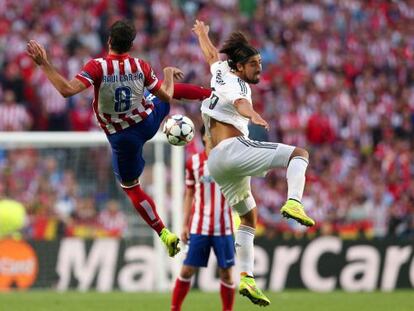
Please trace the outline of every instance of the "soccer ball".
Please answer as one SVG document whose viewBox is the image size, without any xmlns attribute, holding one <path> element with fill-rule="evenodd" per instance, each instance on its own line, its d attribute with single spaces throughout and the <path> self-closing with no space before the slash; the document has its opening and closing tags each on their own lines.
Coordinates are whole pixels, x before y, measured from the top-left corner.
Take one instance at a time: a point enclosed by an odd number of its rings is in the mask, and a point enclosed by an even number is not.
<svg viewBox="0 0 414 311">
<path fill-rule="evenodd" d="M 193 139 L 194 135 L 194 125 L 192 121 L 187 117 L 180 114 L 175 114 L 177 115 L 173 115 L 166 120 L 163 127 L 163 131 L 166 135 L 169 143 L 176 146 L 182 146 L 188 143 Z"/>
</svg>

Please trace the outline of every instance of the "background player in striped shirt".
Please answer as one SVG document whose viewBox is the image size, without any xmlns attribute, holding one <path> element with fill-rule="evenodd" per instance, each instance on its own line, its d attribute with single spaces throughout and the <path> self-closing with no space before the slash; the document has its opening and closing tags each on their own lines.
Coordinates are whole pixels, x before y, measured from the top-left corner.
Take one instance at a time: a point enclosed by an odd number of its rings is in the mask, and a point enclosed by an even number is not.
<svg viewBox="0 0 414 311">
<path fill-rule="evenodd" d="M 142 218 L 156 231 L 167 248 L 170 256 L 175 256 L 179 251 L 179 238 L 167 229 L 157 213 L 155 204 L 149 195 L 144 192 L 139 183 L 139 177 L 143 171 L 145 162 L 142 156 L 143 145 L 156 134 L 161 122 L 170 110 L 169 102 L 172 97 L 193 99 L 206 97 L 211 92 L 195 86 L 182 84 L 174 87 L 174 78 L 180 78 L 183 74 L 179 69 L 172 67 L 164 67 L 164 81 L 161 83 L 148 63 L 141 59 L 132 57 L 128 53 L 137 34 L 132 23 L 128 21 L 117 21 L 110 27 L 108 43 L 109 52 L 106 57 L 89 60 L 77 76 L 69 81 L 57 72 L 49 61 L 44 47 L 35 41 L 29 41 L 27 48 L 27 53 L 42 70 L 53 85 L 64 97 L 72 96 L 93 85 L 95 93 L 93 107 L 98 123 L 105 132 L 112 149 L 113 169 L 125 192 Z M 144 88 L 157 97 L 149 99 L 144 97 Z"/>
<path fill-rule="evenodd" d="M 214 182 L 209 173 L 207 165 L 207 158 L 211 148 L 211 141 L 206 138 L 204 126 L 201 131 L 205 148 L 204 152 L 194 154 L 186 163 L 186 188 L 184 204 L 184 219 L 181 237 L 182 241 L 188 244 L 188 252 L 179 276 L 176 280 L 172 295 L 171 311 L 179 311 L 184 300 L 190 288 L 192 277 L 198 268 L 207 266 L 211 248 L 215 253 L 219 267 L 220 287 L 223 311 L 233 311 L 234 297 L 234 285 L 232 277 L 232 267 L 234 263 L 234 246 L 232 213 L 221 192 L 218 185 Z"/>
</svg>

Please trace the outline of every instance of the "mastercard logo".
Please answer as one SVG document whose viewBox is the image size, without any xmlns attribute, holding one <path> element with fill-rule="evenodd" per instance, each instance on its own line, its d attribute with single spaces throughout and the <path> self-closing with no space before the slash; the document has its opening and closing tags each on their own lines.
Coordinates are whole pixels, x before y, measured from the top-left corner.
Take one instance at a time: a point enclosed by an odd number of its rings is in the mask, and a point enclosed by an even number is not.
<svg viewBox="0 0 414 311">
<path fill-rule="evenodd" d="M 18 241 L 18 240 L 7 239 L 5 240 L 0 240 L 0 291 L 6 291 L 12 288 L 25 289 L 30 287 L 35 282 L 38 272 L 38 259 L 34 250 L 29 244 L 22 240 Z"/>
</svg>

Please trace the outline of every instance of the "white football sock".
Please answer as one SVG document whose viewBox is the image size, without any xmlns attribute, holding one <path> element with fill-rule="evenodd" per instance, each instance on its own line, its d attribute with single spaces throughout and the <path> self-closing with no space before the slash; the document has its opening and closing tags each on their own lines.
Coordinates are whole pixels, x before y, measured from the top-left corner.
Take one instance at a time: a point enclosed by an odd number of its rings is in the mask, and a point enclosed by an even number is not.
<svg viewBox="0 0 414 311">
<path fill-rule="evenodd" d="M 243 225 L 240 225 L 235 235 L 235 243 L 238 260 L 240 271 L 246 273 L 250 276 L 253 276 L 254 258 L 254 241 L 255 229 L 251 227 Z"/>
<path fill-rule="evenodd" d="M 301 202 L 303 194 L 305 183 L 305 174 L 308 164 L 308 159 L 303 157 L 297 156 L 291 159 L 287 168 L 287 172 L 286 177 L 287 175 L 288 193 L 288 199 L 293 199 L 297 200 Z"/>
</svg>

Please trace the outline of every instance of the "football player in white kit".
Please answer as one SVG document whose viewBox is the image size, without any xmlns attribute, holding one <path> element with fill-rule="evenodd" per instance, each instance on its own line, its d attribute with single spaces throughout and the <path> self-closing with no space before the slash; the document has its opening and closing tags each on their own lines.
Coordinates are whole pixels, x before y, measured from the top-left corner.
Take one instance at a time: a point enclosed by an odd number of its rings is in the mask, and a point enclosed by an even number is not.
<svg viewBox="0 0 414 311">
<path fill-rule="evenodd" d="M 268 170 L 280 167 L 287 167 L 287 177 L 288 191 L 287 200 L 280 213 L 287 218 L 291 218 L 306 226 L 311 226 L 315 224 L 314 220 L 307 216 L 301 203 L 305 182 L 305 172 L 308 165 L 309 156 L 307 151 L 301 148 L 278 143 L 253 141 L 248 138 L 248 121 L 268 129 L 269 125 L 253 108 L 249 84 L 258 84 L 262 67 L 260 53 L 250 45 L 242 33 L 234 31 L 224 43 L 223 47 L 218 51 L 211 42 L 208 36 L 209 27 L 201 21 L 196 20 L 193 30 L 197 36 L 201 49 L 206 60 L 209 64 L 212 75 L 211 84 L 212 93 L 209 98 L 203 101 L 201 109 L 203 120 L 209 133 L 213 146 L 208 159 L 208 168 L 212 177 L 220 187 L 227 201 L 240 216 L 241 224 L 236 232 L 235 243 L 241 274 L 239 289 L 240 294 L 246 296 L 255 304 L 266 306 L 270 304 L 269 300 L 256 285 L 253 275 L 254 255 L 254 239 L 257 216 L 256 204 L 251 192 L 250 182 L 251 176 L 265 176 Z M 227 61 L 221 61 L 219 57 L 219 52 L 227 54 Z"/>
</svg>

